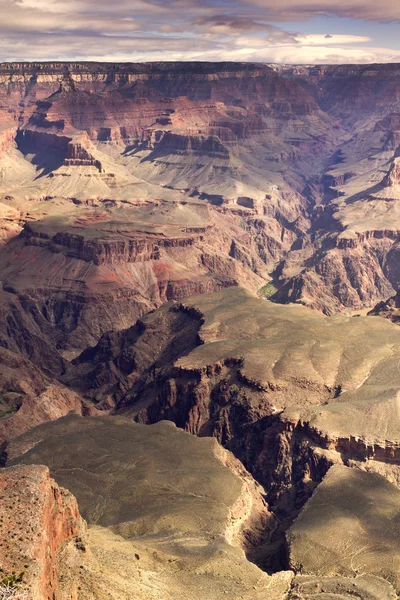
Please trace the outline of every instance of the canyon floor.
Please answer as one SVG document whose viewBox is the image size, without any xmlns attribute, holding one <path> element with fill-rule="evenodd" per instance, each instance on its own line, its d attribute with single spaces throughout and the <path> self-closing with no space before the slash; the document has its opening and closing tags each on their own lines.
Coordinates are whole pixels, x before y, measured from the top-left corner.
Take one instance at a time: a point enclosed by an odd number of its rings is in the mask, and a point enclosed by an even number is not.
<svg viewBox="0 0 400 600">
<path fill-rule="evenodd" d="M 400 483 L 400 431 L 398 401 L 400 385 L 399 271 L 400 211 L 400 68 L 397 64 L 300 67 L 236 63 L 154 63 L 150 64 L 50 63 L 0 63 L 0 440 L 0 572 L 27 600 L 220 600 L 394 600 L 400 597 L 399 529 Z"/>
</svg>

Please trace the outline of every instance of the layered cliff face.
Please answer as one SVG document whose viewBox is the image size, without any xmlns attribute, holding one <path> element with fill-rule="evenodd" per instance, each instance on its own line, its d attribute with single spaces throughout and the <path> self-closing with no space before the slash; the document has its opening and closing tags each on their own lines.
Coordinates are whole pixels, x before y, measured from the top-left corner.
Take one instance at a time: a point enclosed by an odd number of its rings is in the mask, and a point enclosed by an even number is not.
<svg viewBox="0 0 400 600">
<path fill-rule="evenodd" d="M 378 317 L 326 317 L 301 306 L 281 306 L 255 297 L 243 289 L 229 289 L 216 293 L 173 302 L 141 318 L 134 327 L 105 334 L 97 346 L 86 350 L 66 371 L 61 380 L 83 398 L 86 406 L 121 415 L 93 419 L 70 417 L 40 426 L 4 446 L 3 457 L 11 465 L 16 462 L 49 464 L 57 481 L 74 493 L 90 526 L 87 557 L 67 559 L 65 581 L 77 581 L 83 592 L 101 598 L 111 580 L 120 598 L 172 589 L 178 598 L 190 592 L 212 594 L 202 577 L 212 578 L 215 598 L 226 589 L 250 598 L 254 565 L 241 563 L 235 551 L 213 551 L 214 541 L 193 542 L 194 514 L 208 533 L 228 522 L 228 528 L 217 529 L 233 546 L 244 543 L 247 557 L 265 570 L 276 573 L 274 581 L 265 576 L 253 591 L 257 600 L 271 588 L 272 597 L 311 599 L 316 589 L 322 598 L 335 594 L 345 598 L 352 593 L 363 600 L 396 598 L 397 554 L 382 522 L 392 519 L 400 482 L 400 443 L 397 424 L 399 326 Z M 238 483 L 239 496 L 232 499 L 232 517 L 228 521 L 212 507 L 190 504 L 212 496 L 207 487 L 209 481 L 218 481 L 217 491 L 228 505 Z M 335 538 L 326 511 L 347 522 L 345 539 L 335 520 Z M 144 571 L 155 571 L 152 587 L 142 590 Z M 167 419 L 174 422 L 193 436 L 179 432 L 170 424 L 149 425 Z M 191 552 L 192 544 L 201 550 L 201 570 Z M 105 564 L 102 591 L 97 584 L 98 567 Z M 263 486 L 262 491 L 241 466 L 242 462 Z M 229 469 L 210 479 L 210 473 L 218 465 Z M 184 513 L 169 512 L 169 490 L 173 507 L 181 506 Z M 323 541 L 317 556 L 312 535 Z M 378 524 L 370 517 L 377 511 L 382 517 Z M 235 582 L 228 578 L 234 560 Z M 217 441 L 235 454 L 237 460 L 223 450 Z M 228 480 L 233 474 L 246 484 Z M 120 574 L 129 572 L 128 585 Z M 203 523 L 202 509 L 210 520 Z M 63 455 L 55 451 L 62 443 Z M 211 448 L 214 458 L 205 458 Z M 268 508 L 261 500 L 260 492 L 268 503 Z M 185 496 L 175 497 L 178 488 Z M 127 489 L 134 484 L 135 495 Z"/>
<path fill-rule="evenodd" d="M 254 558 L 267 569 L 278 570 L 287 566 L 283 533 L 333 464 L 341 464 L 381 474 L 397 485 L 399 481 L 400 442 L 397 424 L 398 360 L 399 331 L 397 326 L 379 318 L 363 317 L 325 317 L 304 307 L 288 307 L 261 300 L 240 289 L 231 289 L 211 295 L 193 298 L 164 307 L 144 317 L 133 327 L 126 331 L 106 334 L 95 348 L 90 348 L 77 358 L 64 377 L 64 382 L 98 407 L 120 413 L 142 423 L 153 423 L 167 418 L 194 435 L 214 437 L 237 456 L 265 488 L 268 500 L 278 520 L 270 546 L 257 550 Z"/>
<path fill-rule="evenodd" d="M 297 234 L 267 216 L 257 216 L 255 210 L 244 208 L 241 215 L 233 215 L 231 211 L 217 210 L 198 200 L 150 203 L 143 206 L 118 206 L 113 213 L 106 207 L 69 209 L 63 219 L 47 218 L 39 222 L 27 223 L 22 233 L 3 248 L 0 257 L 3 285 L 1 298 L 4 309 L 0 321 L 0 336 L 5 347 L 17 351 L 51 372 L 59 374 L 63 369 L 62 356 L 67 358 L 96 342 L 106 330 L 127 327 L 143 314 L 167 301 L 195 293 L 208 293 L 225 287 L 241 285 L 257 290 L 262 286 L 268 274 L 268 267 Z"/>
<path fill-rule="evenodd" d="M 300 66 L 273 66 L 275 70 L 300 83 L 308 89 L 322 107 L 340 118 L 347 118 L 350 126 L 356 120 L 362 120 L 371 115 L 385 115 L 399 108 L 400 97 L 399 93 L 400 75 L 400 69 L 398 64 L 355 64 L 353 65 L 320 65 L 312 67 Z"/>
<path fill-rule="evenodd" d="M 311 182 L 307 192 L 315 200 L 310 238 L 304 240 L 302 248 L 288 254 L 279 269 L 280 290 L 276 297 L 278 301 L 297 301 L 331 314 L 345 309 L 358 310 L 371 307 L 377 302 L 390 296 L 399 286 L 397 251 L 400 227 L 398 218 L 399 196 L 398 150 L 400 142 L 398 111 L 399 73 L 397 65 L 379 66 L 370 67 L 360 66 L 289 70 L 290 76 L 297 80 L 300 71 L 303 84 L 311 90 L 308 76 L 315 86 L 314 94 L 322 107 L 340 118 L 347 137 L 331 157 L 319 178 Z"/>
<path fill-rule="evenodd" d="M 23 64 L 0 66 L 0 92 L 5 132 L 2 146 L 5 177 L 0 179 L 3 206 L 3 241 L 7 242 L 0 254 L 4 306 L 8 304 L 1 327 L 5 347 L 12 348 L 18 341 L 21 321 L 31 340 L 40 327 L 46 345 L 24 354 L 56 373 L 61 370 L 52 364 L 63 356 L 67 359 L 94 342 L 108 329 L 128 327 L 142 314 L 171 299 L 241 285 L 256 291 L 270 279 L 272 271 L 309 228 L 306 198 L 301 193 L 307 172 L 314 169 L 312 155 L 320 148 L 332 145 L 327 136 L 334 124 L 302 87 L 279 76 L 271 69 L 262 65 L 208 64 L 163 65 Z M 17 317 L 18 325 L 9 329 L 10 312 Z"/>
<path fill-rule="evenodd" d="M 10 591 L 9 598 L 18 597 L 33 600 L 52 600 L 56 598 L 78 598 L 78 590 L 76 582 L 70 589 L 68 597 L 62 593 L 59 578 L 62 569 L 61 559 L 72 553 L 71 547 L 82 545 L 82 539 L 86 534 L 85 524 L 80 516 L 76 500 L 70 492 L 58 486 L 54 480 L 50 478 L 49 469 L 44 466 L 33 465 L 31 466 L 17 466 L 0 470 L 0 483 L 1 489 L 0 510 L 1 520 L 0 524 L 2 541 L 0 551 L 2 575 L 7 578 L 14 572 L 17 578 L 22 574 L 22 581 L 15 586 L 15 592 Z"/>
<path fill-rule="evenodd" d="M 266 163 L 268 171 L 275 171 L 273 163 L 304 158 L 327 144 L 326 135 L 335 122 L 321 111 L 313 98 L 297 83 L 284 79 L 265 65 L 178 63 L 143 65 L 4 65 L 0 70 L 2 97 L 9 113 L 14 114 L 19 126 L 17 144 L 26 156 L 34 155 L 34 161 L 42 170 L 52 162 L 53 169 L 63 163 L 68 166 L 94 166 L 86 156 L 83 162 L 65 155 L 71 145 L 85 147 L 76 140 L 84 131 L 100 152 L 111 153 L 114 161 L 129 166 L 130 170 L 149 181 L 169 183 L 175 187 L 195 187 L 210 193 L 220 193 L 221 185 L 218 179 L 224 177 L 227 197 L 237 197 L 236 186 L 262 194 L 268 183 L 268 176 L 261 174 L 262 162 Z M 248 165 L 249 154 L 256 145 L 260 160 Z M 51 158 L 43 151 L 46 145 L 56 151 Z M 191 166 L 187 160 L 187 154 L 192 156 Z M 186 161 L 180 158 L 185 151 Z"/>
<path fill-rule="evenodd" d="M 0 276 L 0 439 L 3 462 L 47 463 L 58 482 L 72 490 L 89 525 L 89 534 L 64 527 L 63 495 L 40 466 L 36 472 L 57 502 L 49 512 L 57 517 L 49 552 L 41 542 L 36 582 L 45 579 L 50 587 L 41 592 L 62 600 L 195 598 L 325 599 L 389 600 L 399 595 L 398 560 L 395 526 L 400 480 L 400 440 L 397 426 L 400 348 L 396 297 L 379 304 L 399 288 L 400 115 L 397 98 L 400 81 L 398 66 L 283 68 L 237 64 L 112 65 L 53 64 L 0 65 Z M 378 302 L 374 312 L 390 318 L 321 315 L 369 308 Z M 261 299 L 257 294 L 283 303 L 292 302 L 309 306 L 284 306 Z M 12 545 L 27 555 L 24 536 Z M 70 411 L 97 419 L 64 418 Z M 340 525 L 338 534 L 329 519 L 333 513 Z M 159 422 L 167 419 L 187 432 Z"/>
<path fill-rule="evenodd" d="M 106 211 L 111 222 L 120 221 L 119 208 L 151 202 L 155 210 L 153 222 L 164 222 L 164 202 L 181 204 L 192 199 L 214 207 L 209 219 L 227 238 L 231 233 L 222 216 L 250 234 L 246 253 L 237 229 L 230 241 L 228 256 L 245 264 L 246 276 L 234 276 L 226 259 L 221 263 L 204 247 L 204 269 L 223 271 L 234 281 L 253 289 L 272 279 L 279 290 L 276 300 L 301 302 L 328 313 L 371 307 L 397 289 L 398 187 L 397 156 L 400 143 L 398 102 L 400 81 L 397 65 L 304 67 L 269 67 L 265 65 L 233 63 L 116 64 L 31 64 L 0 65 L 1 128 L 0 185 L 2 209 L 1 241 L 6 242 L 34 221 L 56 217 L 60 236 L 69 237 L 70 215 L 82 210 L 85 227 L 93 238 L 99 214 L 87 214 L 87 205 Z M 219 282 L 195 287 L 173 283 L 169 297 L 218 288 Z M 56 287 L 51 294 L 51 302 L 61 303 L 72 314 L 80 300 L 68 297 Z M 152 293 L 139 291 L 146 310 L 156 305 Z M 92 344 L 102 332 L 97 328 L 92 338 L 77 331 L 76 338 Z M 90 316 L 90 322 L 108 321 L 102 309 Z M 68 260 L 59 272 L 66 281 L 73 266 Z M 142 216 L 132 213 L 121 220 L 142 221 Z M 127 311 L 123 325 L 141 314 Z M 119 297 L 131 294 L 123 283 L 118 290 Z M 127 287 L 139 293 L 134 276 Z"/>
</svg>

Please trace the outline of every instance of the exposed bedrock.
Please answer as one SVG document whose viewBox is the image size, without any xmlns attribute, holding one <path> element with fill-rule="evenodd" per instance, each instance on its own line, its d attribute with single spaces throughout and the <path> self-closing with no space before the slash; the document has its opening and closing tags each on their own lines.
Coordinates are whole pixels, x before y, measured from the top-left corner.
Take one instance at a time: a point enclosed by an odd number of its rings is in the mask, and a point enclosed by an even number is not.
<svg viewBox="0 0 400 600">
<path fill-rule="evenodd" d="M 201 63 L 108 64 L 94 63 L 90 64 L 80 63 L 9 63 L 0 65 L 2 88 L 10 94 L 24 96 L 28 86 L 42 94 L 47 92 L 47 96 L 80 90 L 90 90 L 99 91 L 117 89 L 123 90 L 128 97 L 144 97 L 143 91 L 148 86 L 149 92 L 153 91 L 153 97 L 157 97 L 157 91 L 169 97 L 190 96 L 194 99 L 219 100 L 240 98 L 234 94 L 244 94 L 250 99 L 256 100 L 260 94 L 266 94 L 267 98 L 275 101 L 276 110 L 283 110 L 293 107 L 305 114 L 317 109 L 315 101 L 297 84 L 283 79 L 268 66 L 239 63 Z M 279 102 L 276 98 L 286 98 L 286 102 Z"/>
<path fill-rule="evenodd" d="M 285 600 L 294 574 L 285 572 L 269 575 L 247 560 L 255 548 L 269 543 L 275 524 L 275 518 L 264 499 L 264 491 L 233 455 L 222 448 L 215 439 L 198 439 L 166 422 L 145 426 L 120 417 L 101 416 L 94 419 L 70 416 L 54 423 L 37 427 L 8 447 L 10 464 L 47 464 L 56 482 L 68 488 L 76 495 L 80 510 L 89 524 L 87 549 L 77 561 L 65 554 L 61 589 L 68 588 L 68 580 L 80 586 L 79 598 L 157 600 L 166 600 L 172 595 L 178 599 L 220 600 L 228 595 L 249 600 Z M 61 443 L 66 452 L 58 452 Z"/>
<path fill-rule="evenodd" d="M 0 550 L 2 577 L 23 574 L 22 581 L 17 588 L 31 600 L 78 599 L 78 582 L 72 583 L 67 596 L 62 592 L 59 579 L 62 569 L 61 562 L 69 559 L 79 545 L 81 555 L 85 549 L 82 540 L 86 535 L 86 526 L 79 513 L 77 502 L 70 492 L 58 486 L 56 482 L 50 478 L 49 469 L 42 465 L 20 466 L 0 470 L 0 485 L 1 489 L 0 510 L 1 545 Z"/>
<path fill-rule="evenodd" d="M 78 414 L 96 414 L 96 410 L 91 403 L 83 402 L 82 397 L 63 385 L 53 376 L 45 374 L 34 362 L 22 356 L 20 352 L 13 352 L 0 346 L 0 449 L 4 442 L 20 435 L 34 426 L 44 422 L 54 420 L 66 415 L 72 411 Z"/>
<path fill-rule="evenodd" d="M 285 215 L 284 208 L 273 212 L 274 216 L 258 214 L 256 209 L 246 209 L 245 215 L 236 215 L 224 208 L 214 209 L 195 199 L 187 202 L 152 203 L 120 209 L 117 219 L 111 220 L 107 208 L 72 205 L 72 213 L 63 223 L 51 218 L 26 223 L 20 236 L 10 241 L 0 252 L 0 268 L 2 273 L 3 291 L 1 295 L 4 310 L 1 320 L 0 336 L 4 347 L 17 351 L 51 372 L 60 373 L 63 369 L 60 352 L 66 359 L 96 343 L 104 332 L 113 329 L 124 329 L 136 321 L 138 317 L 168 301 L 199 293 L 208 293 L 229 287 L 241 285 L 256 291 L 264 285 L 271 267 L 285 254 L 298 236 L 303 223 L 298 219 L 292 223 Z"/>
<path fill-rule="evenodd" d="M 74 236 L 68 231 L 66 202 L 104 207 L 112 220 L 120 221 L 120 213 L 132 202 L 175 200 L 186 195 L 217 207 L 256 241 L 244 262 L 266 281 L 274 279 L 280 301 L 296 301 L 329 313 L 372 307 L 376 302 L 390 296 L 400 283 L 397 258 L 399 181 L 398 151 L 400 143 L 399 97 L 400 81 L 398 65 L 302 67 L 233 63 L 162 63 L 142 64 L 19 63 L 0 65 L 0 147 L 0 189 L 6 208 L 0 211 L 0 237 L 6 240 L 18 233 L 23 223 L 57 216 L 61 237 Z M 106 261 L 92 241 L 85 241 L 86 259 Z M 232 257 L 242 257 L 242 240 L 233 238 Z M 264 273 L 254 263 L 254 252 L 267 267 Z M 163 219 L 163 210 L 159 204 L 154 224 Z M 172 281 L 162 285 L 168 289 L 178 288 Z M 65 243 L 76 248 L 82 242 Z M 263 233 L 260 220 L 267 222 Z M 118 246 L 118 255 L 127 252 Z M 218 218 L 213 225 L 222 228 Z"/>
<path fill-rule="evenodd" d="M 265 488 L 270 505 L 279 521 L 272 540 L 273 546 L 258 548 L 253 559 L 273 571 L 286 566 L 286 553 L 283 533 L 333 464 L 343 464 L 380 473 L 395 483 L 399 481 L 400 443 L 397 426 L 398 346 L 400 332 L 396 326 L 382 319 L 343 317 L 328 318 L 300 306 L 282 306 L 256 298 L 242 289 L 230 289 L 208 296 L 186 299 L 181 304 L 173 303 L 145 316 L 129 330 L 104 335 L 97 346 L 86 350 L 66 373 L 62 380 L 99 408 L 111 409 L 142 423 L 154 423 L 167 418 L 194 435 L 216 437 L 219 442 L 234 453 Z"/>
<path fill-rule="evenodd" d="M 190 153 L 215 157 L 229 158 L 229 151 L 217 135 L 211 135 L 207 136 L 201 135 L 184 135 L 171 132 L 167 132 L 158 136 L 156 148 L 148 157 L 148 160 L 153 160 L 160 157 L 164 154 L 168 155 L 172 152 L 178 152 L 186 155 Z"/>
<path fill-rule="evenodd" d="M 398 92 L 400 81 L 400 70 L 398 64 L 377 64 L 375 65 L 349 65 L 297 66 L 279 66 L 273 67 L 279 72 L 286 76 L 299 82 L 308 92 L 313 94 L 320 106 L 343 119 L 348 119 L 350 125 L 353 120 L 361 120 L 372 114 L 384 116 L 393 111 L 393 106 L 398 106 Z"/>
<path fill-rule="evenodd" d="M 276 572 L 291 566 L 298 574 L 292 582 L 291 593 L 294 598 L 312 598 L 312 589 L 345 598 L 350 589 L 363 600 L 395 598 L 396 553 L 389 538 L 379 539 L 366 549 L 362 530 L 352 546 L 341 535 L 338 552 L 330 532 L 318 534 L 327 547 L 317 554 L 322 566 L 308 563 L 309 525 L 299 535 L 295 553 L 284 541 L 289 527 L 288 539 L 312 508 L 336 472 L 358 479 L 342 497 L 335 488 L 332 496 L 333 510 L 357 522 L 362 517 L 376 532 L 388 529 L 372 522 L 368 511 L 378 511 L 378 498 L 382 498 L 382 520 L 392 518 L 400 483 L 400 443 L 396 418 L 399 381 L 399 328 L 387 320 L 368 317 L 325 317 L 300 306 L 284 306 L 260 300 L 244 290 L 231 288 L 208 296 L 199 296 L 171 303 L 141 318 L 135 326 L 123 331 L 106 333 L 95 347 L 89 348 L 68 368 L 62 380 L 85 397 L 85 405 L 122 414 L 130 420 L 113 417 L 80 420 L 74 417 L 43 425 L 4 447 L 4 456 L 10 460 L 20 454 L 22 462 L 50 462 L 56 477 L 81 499 L 84 516 L 89 519 L 111 519 L 115 528 L 115 506 L 103 501 L 96 509 L 86 486 L 77 480 L 75 468 L 68 474 L 68 457 L 58 455 L 63 464 L 55 468 L 54 444 L 59 446 L 61 434 L 72 452 L 74 465 L 85 456 L 89 462 L 85 467 L 92 478 L 94 467 L 104 475 L 104 443 L 111 461 L 114 486 L 116 481 L 115 453 L 110 452 L 110 444 L 130 444 L 130 438 L 121 430 L 147 431 L 147 426 L 131 424 L 132 419 L 150 425 L 166 418 L 201 438 L 211 435 L 233 452 L 263 485 L 273 520 L 265 531 L 268 536 L 247 548 L 248 557 L 266 570 Z M 139 524 L 127 525 L 125 516 L 117 534 L 136 531 Z M 176 441 L 180 456 L 193 459 L 192 451 L 182 452 L 182 442 Z M 171 448 L 170 425 L 160 424 L 165 430 Z M 102 433 L 102 426 L 115 428 L 115 434 Z M 383 544 L 388 558 L 378 563 Z M 82 453 L 82 443 L 92 445 L 89 452 Z M 329 527 L 329 520 L 322 516 L 321 527 Z M 329 504 L 324 500 L 321 505 L 330 512 Z M 338 497 L 344 504 L 335 509 Z M 339 481 L 336 488 L 348 489 Z M 368 502 L 358 495 L 366 493 Z M 136 440 L 144 453 L 143 442 Z M 351 523 L 350 532 L 359 526 Z M 124 486 L 129 479 L 123 473 Z M 365 484 L 356 483 L 365 476 Z"/>
<path fill-rule="evenodd" d="M 346 309 L 357 310 L 370 307 L 381 299 L 389 297 L 400 284 L 400 275 L 397 257 L 399 232 L 387 230 L 359 233 L 347 238 L 345 234 L 331 235 L 315 243 L 316 249 L 309 246 L 299 252 L 290 254 L 282 263 L 279 290 L 273 298 L 280 302 L 298 302 L 329 314 L 333 314 Z"/>
<path fill-rule="evenodd" d="M 130 598 L 161 600 L 164 592 L 179 600 L 191 597 L 218 600 L 226 593 L 232 598 L 284 600 L 394 600 L 399 594 L 397 528 L 400 480 L 400 442 L 398 422 L 400 344 L 398 316 L 400 209 L 400 70 L 397 64 L 301 67 L 199 63 L 113 65 L 52 63 L 0 65 L 0 277 L 0 440 L 3 460 L 43 461 L 75 493 L 90 524 L 91 550 L 75 546 L 74 535 L 62 548 L 60 592 L 79 582 L 81 600 L 111 600 Z M 376 305 L 370 316 L 350 315 Z M 70 411 L 97 419 L 67 416 Z M 177 431 L 166 418 L 186 431 Z M 145 591 L 135 584 L 146 581 Z"/>
<path fill-rule="evenodd" d="M 397 324 L 400 320 L 400 295 L 399 290 L 395 295 L 384 301 L 378 303 L 368 314 L 371 316 L 381 316 L 387 318 Z"/>
</svg>

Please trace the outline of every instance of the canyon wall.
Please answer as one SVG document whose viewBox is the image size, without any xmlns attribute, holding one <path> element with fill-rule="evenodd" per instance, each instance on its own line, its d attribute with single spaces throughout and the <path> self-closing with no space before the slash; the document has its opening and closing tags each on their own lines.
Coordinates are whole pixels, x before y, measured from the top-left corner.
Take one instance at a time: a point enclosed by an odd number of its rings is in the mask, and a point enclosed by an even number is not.
<svg viewBox="0 0 400 600">
<path fill-rule="evenodd" d="M 70 492 L 60 487 L 51 478 L 47 466 L 17 466 L 0 470 L 0 485 L 2 494 L 0 502 L 2 541 L 0 553 L 3 577 L 9 576 L 13 573 L 18 577 L 22 574 L 22 581 L 15 587 L 30 600 L 52 600 L 66 596 L 61 596 L 59 578 L 61 567 L 59 563 L 64 547 L 71 541 L 82 546 L 82 536 L 86 536 L 86 526 L 79 513 L 77 502 Z M 78 599 L 78 591 L 76 583 L 69 591 L 68 598 Z"/>
</svg>

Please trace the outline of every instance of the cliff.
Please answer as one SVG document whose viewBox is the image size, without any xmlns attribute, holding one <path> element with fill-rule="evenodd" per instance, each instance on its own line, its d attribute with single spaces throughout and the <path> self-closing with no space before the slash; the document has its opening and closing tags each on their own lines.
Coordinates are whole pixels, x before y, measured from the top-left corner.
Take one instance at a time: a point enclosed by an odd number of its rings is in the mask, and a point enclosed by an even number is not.
<svg viewBox="0 0 400 600">
<path fill-rule="evenodd" d="M 398 327 L 382 319 L 340 317 L 328 318 L 299 306 L 282 306 L 256 298 L 241 289 L 228 289 L 209 296 L 199 296 L 166 306 L 140 319 L 135 326 L 125 331 L 105 334 L 96 347 L 87 349 L 66 372 L 63 381 L 97 406 L 148 424 L 168 419 L 196 436 L 213 436 L 234 454 L 265 488 L 271 508 L 280 518 L 274 538 L 275 550 L 261 555 L 267 569 L 278 570 L 286 566 L 284 532 L 333 464 L 343 464 L 382 473 L 392 481 L 398 481 L 400 458 L 400 442 L 396 426 L 397 386 L 398 377 L 396 345 L 399 337 Z"/>
<path fill-rule="evenodd" d="M 87 552 L 71 549 L 72 558 L 64 553 L 63 590 L 72 592 L 76 583 L 80 587 L 79 598 L 104 600 L 109 597 L 165 600 L 173 594 L 179 599 L 190 598 L 221 600 L 228 595 L 244 596 L 250 600 L 285 600 L 293 574 L 285 572 L 268 575 L 247 559 L 255 549 L 267 543 L 274 528 L 274 519 L 263 497 L 263 490 L 237 460 L 214 440 L 196 438 L 166 422 L 147 427 L 122 418 L 102 416 L 97 419 L 69 417 L 33 430 L 9 448 L 14 463 L 52 463 L 53 476 L 76 494 L 80 508 L 89 525 Z M 54 451 L 61 443 L 65 450 L 64 456 Z"/>
<path fill-rule="evenodd" d="M 50 476 L 48 467 L 42 466 L 17 466 L 0 470 L 1 497 L 0 502 L 0 523 L 2 543 L 0 549 L 0 558 L 3 576 L 23 573 L 22 582 L 18 587 L 32 600 L 51 600 L 61 598 L 59 577 L 61 569 L 59 562 L 61 553 L 68 542 L 75 540 L 76 544 L 82 544 L 81 538 L 85 535 L 85 522 L 81 519 L 75 498 L 67 490 L 60 488 Z M 75 584 L 69 591 L 68 598 L 77 599 L 79 594 Z"/>
<path fill-rule="evenodd" d="M 398 263 L 399 211 L 397 157 L 400 138 L 397 99 L 400 87 L 398 66 L 271 67 L 266 65 L 235 63 L 164 63 L 136 64 L 64 63 L 13 63 L 0 65 L 1 127 L 0 184 L 0 237 L 8 245 L 0 254 L 0 270 L 6 291 L 16 295 L 23 308 L 34 305 L 34 321 L 44 327 L 46 342 L 70 354 L 96 342 L 106 329 L 127 327 L 143 314 L 169 300 L 239 285 L 255 291 L 273 281 L 276 302 L 299 302 L 328 314 L 370 308 L 400 286 Z"/>
</svg>

